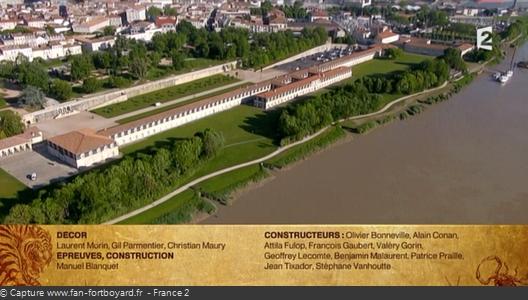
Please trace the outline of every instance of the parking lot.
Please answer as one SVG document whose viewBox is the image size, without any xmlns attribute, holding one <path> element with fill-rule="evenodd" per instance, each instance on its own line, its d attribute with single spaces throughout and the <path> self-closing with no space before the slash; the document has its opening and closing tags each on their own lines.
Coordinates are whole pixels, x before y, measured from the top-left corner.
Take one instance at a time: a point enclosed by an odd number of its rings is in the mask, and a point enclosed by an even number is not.
<svg viewBox="0 0 528 300">
<path fill-rule="evenodd" d="M 3 158 L 0 162 L 0 167 L 30 188 L 38 188 L 71 176 L 77 174 L 77 169 L 64 164 L 47 154 L 44 144 L 34 145 L 34 151 L 22 152 L 9 157 Z M 29 176 L 33 173 L 37 174 L 36 180 L 32 181 Z"/>
<path fill-rule="evenodd" d="M 75 130 L 86 128 L 91 128 L 98 130 L 111 127 L 118 124 L 110 120 L 102 117 L 90 112 L 83 111 L 74 115 L 59 119 L 48 120 L 40 122 L 35 125 L 44 133 L 44 138 L 48 138 L 54 136 L 66 133 Z"/>
<path fill-rule="evenodd" d="M 321 63 L 327 62 L 344 56 L 349 55 L 355 51 L 352 47 L 348 47 L 344 48 L 334 48 L 327 51 L 321 52 L 308 56 L 299 59 L 295 61 L 278 66 L 276 68 L 287 72 L 302 69 L 311 67 Z"/>
</svg>

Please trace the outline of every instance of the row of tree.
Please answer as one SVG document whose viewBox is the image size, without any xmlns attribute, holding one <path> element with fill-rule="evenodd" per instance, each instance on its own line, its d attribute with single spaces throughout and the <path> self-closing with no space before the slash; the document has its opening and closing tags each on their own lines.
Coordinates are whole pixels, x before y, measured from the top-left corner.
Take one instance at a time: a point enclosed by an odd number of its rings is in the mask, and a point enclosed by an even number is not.
<svg viewBox="0 0 528 300">
<path fill-rule="evenodd" d="M 0 139 L 4 138 L 9 137 L 23 133 L 24 129 L 24 125 L 23 124 L 20 116 L 16 113 L 10 110 L 7 110 L 0 113 Z"/>
<path fill-rule="evenodd" d="M 49 224 L 69 224 L 86 223 L 93 224 L 108 220 L 136 208 L 146 205 L 166 193 L 188 175 L 199 167 L 201 162 L 206 161 L 214 157 L 223 146 L 224 140 L 222 134 L 213 130 L 207 129 L 193 137 L 176 141 L 171 146 L 158 149 L 150 154 L 139 154 L 135 157 L 128 156 L 119 162 L 98 170 L 94 170 L 78 176 L 70 182 L 40 193 L 38 198 L 27 204 L 19 204 L 13 207 L 3 222 L 22 224 L 32 223 Z"/>
<path fill-rule="evenodd" d="M 409 94 L 437 86 L 445 82 L 449 76 L 449 66 L 442 58 L 441 59 L 427 60 L 410 70 L 381 76 L 368 76 L 350 83 L 337 87 L 325 93 L 314 96 L 308 101 L 291 104 L 282 111 L 278 123 L 278 129 L 282 144 L 286 144 L 304 137 L 338 120 L 356 115 L 370 113 L 382 107 L 383 101 L 380 93 L 394 93 Z"/>
<path fill-rule="evenodd" d="M 408 70 L 386 74 L 366 76 L 360 79 L 359 82 L 366 88 L 369 93 L 407 94 L 410 94 L 441 85 L 449 78 L 449 65 L 442 59 L 435 59 L 433 60 L 427 60 Z"/>
<path fill-rule="evenodd" d="M 310 101 L 299 103 L 294 103 L 283 110 L 279 118 L 278 129 L 281 139 L 281 144 L 287 144 L 291 142 L 302 138 L 330 124 L 334 121 L 351 116 L 371 112 L 380 107 L 382 100 L 381 95 L 371 94 L 361 82 L 356 82 L 340 86 L 328 92 L 314 96 Z"/>
</svg>

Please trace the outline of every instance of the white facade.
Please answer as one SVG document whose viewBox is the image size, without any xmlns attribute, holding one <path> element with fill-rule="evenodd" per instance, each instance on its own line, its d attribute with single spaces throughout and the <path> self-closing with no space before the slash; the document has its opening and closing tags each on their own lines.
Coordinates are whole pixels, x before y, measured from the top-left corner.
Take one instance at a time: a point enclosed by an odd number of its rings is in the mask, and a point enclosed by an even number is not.
<svg viewBox="0 0 528 300">
<path fill-rule="evenodd" d="M 352 78 L 352 72 L 351 68 L 347 68 L 343 69 L 338 69 L 320 74 L 314 75 L 298 82 L 294 82 L 289 85 L 279 88 L 275 91 L 266 92 L 257 96 L 254 102 L 255 106 L 264 109 L 268 109 L 292 100 L 296 98 L 313 92 L 348 78 Z"/>
<path fill-rule="evenodd" d="M 154 116 L 144 120 L 140 120 L 135 123 L 126 124 L 98 132 L 99 134 L 108 136 L 114 140 L 119 146 L 135 142 L 142 139 L 179 126 L 234 107 L 242 104 L 244 100 L 248 99 L 259 93 L 269 90 L 271 88 L 271 84 L 258 85 L 257 85 L 221 95 L 209 100 L 205 100 L 192 104 L 187 107 L 170 111 L 157 118 Z"/>
<path fill-rule="evenodd" d="M 142 8 L 131 8 L 126 10 L 126 19 L 128 23 L 131 23 L 135 21 L 141 21 L 146 20 L 146 12 L 145 8 L 141 7 Z"/>
<path fill-rule="evenodd" d="M 82 33 L 89 34 L 94 33 L 98 31 L 102 31 L 104 27 L 109 26 L 110 26 L 110 22 L 108 18 L 100 18 L 89 21 L 81 23 L 73 24 L 72 28 L 74 32 L 78 33 Z"/>
<path fill-rule="evenodd" d="M 74 154 L 49 141 L 48 141 L 47 145 L 47 149 L 50 154 L 56 157 L 62 161 L 76 168 L 88 167 L 104 162 L 109 159 L 119 156 L 119 151 L 117 146 L 114 142 L 114 144 L 102 146 L 92 150 L 79 154 Z"/>
</svg>

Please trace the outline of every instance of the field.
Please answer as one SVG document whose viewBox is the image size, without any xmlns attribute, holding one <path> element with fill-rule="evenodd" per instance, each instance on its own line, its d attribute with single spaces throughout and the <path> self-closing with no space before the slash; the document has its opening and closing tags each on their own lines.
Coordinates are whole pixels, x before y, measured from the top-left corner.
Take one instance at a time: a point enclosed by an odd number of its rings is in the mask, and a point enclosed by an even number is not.
<svg viewBox="0 0 528 300">
<path fill-rule="evenodd" d="M 119 224 L 150 224 L 161 223 L 162 219 L 164 224 L 188 222 L 194 212 L 194 208 L 204 199 L 197 199 L 195 192 L 189 189 L 165 202 L 142 213 L 125 220 Z M 172 222 L 168 222 L 170 217 Z"/>
<path fill-rule="evenodd" d="M 194 173 L 183 181 L 186 182 L 217 170 L 240 163 L 258 158 L 270 153 L 277 149 L 274 140 L 274 135 L 271 131 L 276 120 L 278 111 L 264 112 L 254 107 L 242 105 L 229 110 L 159 134 L 123 148 L 121 151 L 128 155 L 133 155 L 150 151 L 180 138 L 190 137 L 198 131 L 208 128 L 212 128 L 223 133 L 225 140 L 225 145 L 219 154 L 213 159 L 205 163 Z M 137 224 L 158 223 L 162 218 L 172 220 L 185 220 L 188 216 L 180 211 L 183 207 L 186 211 L 188 207 L 197 201 L 202 205 L 202 203 L 195 199 L 193 191 L 188 190 L 183 193 L 158 206 L 122 222 L 128 224 Z M 254 175 L 256 167 L 252 166 L 217 177 L 211 179 L 199 185 L 212 192 L 227 191 L 231 187 L 238 184 L 245 179 Z"/>
<path fill-rule="evenodd" d="M 222 75 L 214 75 L 212 76 L 196 80 L 145 94 L 133 97 L 124 102 L 118 103 L 100 108 L 93 111 L 95 113 L 104 117 L 109 118 L 117 116 L 150 106 L 157 102 L 165 102 L 190 95 L 210 89 L 218 87 L 238 81 L 238 79 Z"/>
<path fill-rule="evenodd" d="M 197 177 L 229 166 L 261 157 L 277 149 L 275 142 L 275 134 L 273 133 L 274 123 L 277 119 L 278 111 L 264 112 L 257 108 L 249 106 L 243 105 L 221 113 L 216 114 L 200 120 L 161 133 L 141 141 L 122 148 L 121 151 L 126 154 L 132 154 L 136 152 L 148 152 L 150 149 L 160 147 L 179 138 L 183 138 L 193 136 L 196 132 L 201 131 L 207 128 L 212 128 L 222 133 L 225 139 L 225 145 L 220 153 L 213 160 L 209 161 L 196 172 L 193 177 Z"/>
<path fill-rule="evenodd" d="M 405 52 L 398 58 L 393 60 L 383 59 L 376 59 L 357 65 L 352 68 L 353 80 L 360 78 L 367 75 L 378 74 L 383 74 L 398 71 L 404 70 L 415 64 L 419 63 L 427 59 L 432 59 L 433 57 L 429 56 L 413 54 Z"/>
<path fill-rule="evenodd" d="M 129 117 L 117 120 L 116 122 L 120 124 L 124 124 L 147 117 L 153 115 L 161 113 L 187 104 L 208 98 L 228 92 L 242 87 L 248 85 L 243 83 L 238 85 L 215 92 L 211 93 L 205 95 L 200 97 L 196 97 L 186 101 L 181 102 L 171 105 L 164 106 L 158 109 L 153 110 L 143 113 L 139 114 Z"/>
<path fill-rule="evenodd" d="M 150 68 L 147 73 L 146 80 L 156 80 L 164 77 L 186 73 L 205 68 L 225 63 L 225 61 L 209 59 L 205 58 L 190 58 L 185 61 L 182 69 L 177 71 L 172 68 L 172 66 L 159 66 L 155 68 Z"/>
<path fill-rule="evenodd" d="M 0 199 L 11 198 L 16 198 L 18 192 L 23 190 L 27 187 L 24 185 L 15 178 L 6 172 L 4 170 L 0 169 Z"/>
<path fill-rule="evenodd" d="M 201 192 L 203 196 L 211 200 L 224 204 L 229 204 L 233 193 L 242 188 L 254 182 L 257 182 L 265 178 L 269 175 L 268 171 L 258 165 L 252 165 L 247 167 L 246 167 L 229 172 L 210 179 L 198 184 L 196 188 Z"/>
<path fill-rule="evenodd" d="M 0 95 L 0 109 L 7 107 L 7 103 L 4 98 Z"/>
</svg>

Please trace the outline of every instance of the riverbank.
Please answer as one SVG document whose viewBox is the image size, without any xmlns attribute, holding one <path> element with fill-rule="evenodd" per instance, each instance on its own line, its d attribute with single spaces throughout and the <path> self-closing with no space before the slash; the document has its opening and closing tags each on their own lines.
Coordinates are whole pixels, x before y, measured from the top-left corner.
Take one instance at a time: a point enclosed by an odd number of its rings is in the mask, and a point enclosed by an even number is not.
<svg viewBox="0 0 528 300">
<path fill-rule="evenodd" d="M 332 125 L 321 129 L 315 133 L 289 145 L 281 147 L 265 157 L 223 169 L 217 171 L 198 178 L 184 185 L 172 192 L 148 205 L 106 222 L 103 224 L 114 224 L 124 222 L 128 222 L 129 219 L 148 211 L 148 210 L 170 201 L 174 202 L 177 196 L 190 188 L 192 188 L 201 183 L 217 176 L 226 174 L 243 168 L 249 166 L 257 164 L 264 163 L 280 154 L 314 139 L 328 130 L 332 126 L 337 125 L 345 120 L 340 120 Z M 388 103 L 378 111 L 363 115 L 355 116 L 346 119 L 346 120 L 357 119 L 361 119 L 369 117 L 375 117 L 386 112 L 394 105 L 413 97 L 435 91 L 443 88 L 447 85 L 447 81 L 441 86 L 417 93 L 399 98 Z M 142 218 L 137 219 L 142 221 Z"/>
<path fill-rule="evenodd" d="M 503 86 L 492 80 L 489 73 L 485 72 L 449 100 L 431 106 L 423 112 L 402 122 L 396 121 L 363 135 L 355 135 L 353 140 L 328 149 L 293 167 L 275 174 L 274 179 L 265 185 L 250 190 L 242 195 L 229 207 L 220 207 L 215 216 L 203 221 L 208 224 L 229 224 L 364 223 L 369 224 L 392 223 L 457 224 L 524 223 L 528 221 L 526 196 L 528 189 L 522 180 L 528 176 L 526 153 L 528 148 L 527 125 L 528 109 L 523 91 L 528 74 L 527 70 L 518 70 L 510 82 Z M 528 46 L 517 52 L 520 59 L 528 59 Z M 503 68 L 510 62 L 508 58 L 494 68 Z M 420 100 L 425 101 L 428 97 L 422 96 Z"/>
</svg>

